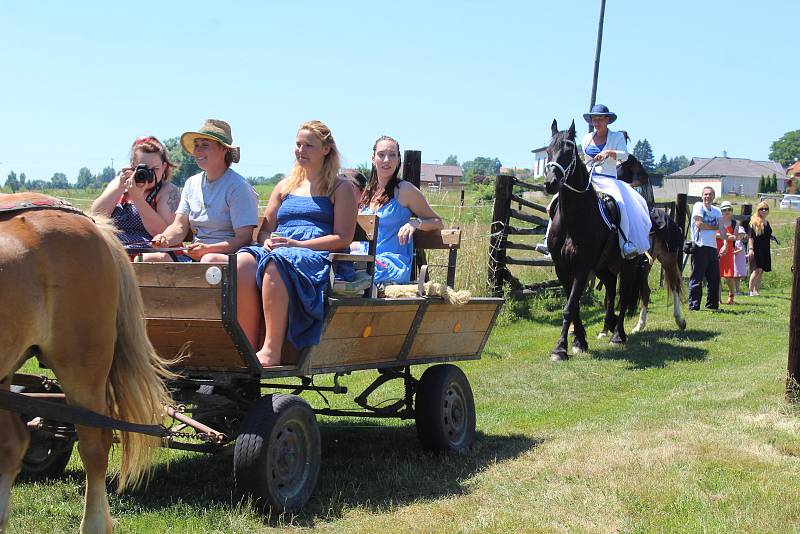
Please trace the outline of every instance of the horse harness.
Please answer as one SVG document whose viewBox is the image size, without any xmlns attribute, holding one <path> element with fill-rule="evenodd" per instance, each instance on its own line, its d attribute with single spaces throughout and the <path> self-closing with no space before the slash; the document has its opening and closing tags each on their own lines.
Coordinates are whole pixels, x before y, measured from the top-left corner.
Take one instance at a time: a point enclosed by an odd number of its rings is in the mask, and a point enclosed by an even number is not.
<svg viewBox="0 0 800 534">
<path fill-rule="evenodd" d="M 68 202 L 56 199 L 50 200 L 42 200 L 22 201 L 5 204 L 0 202 L 0 216 L 10 212 L 16 212 L 32 210 L 51 209 L 69 212 L 79 214 L 91 219 L 88 215 Z"/>
</svg>

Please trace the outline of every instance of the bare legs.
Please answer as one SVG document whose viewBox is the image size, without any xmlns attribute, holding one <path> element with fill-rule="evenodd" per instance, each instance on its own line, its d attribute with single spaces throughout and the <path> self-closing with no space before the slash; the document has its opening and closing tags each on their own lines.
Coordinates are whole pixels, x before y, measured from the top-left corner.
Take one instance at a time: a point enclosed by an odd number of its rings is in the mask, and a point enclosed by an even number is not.
<svg viewBox="0 0 800 534">
<path fill-rule="evenodd" d="M 264 340 L 256 354 L 263 367 L 281 365 L 281 350 L 285 337 L 288 320 L 288 291 L 274 262 L 269 262 L 266 268 L 260 294 L 256 285 L 256 260 L 250 253 L 237 254 L 237 314 L 240 326 L 253 347 L 258 349 L 260 334 L 264 325 Z"/>
<path fill-rule="evenodd" d="M 732 277 L 727 277 L 723 279 L 725 280 L 728 287 L 728 297 L 727 304 L 735 304 L 734 299 L 736 292 L 736 279 Z M 721 301 L 721 296 L 720 299 Z"/>
<path fill-rule="evenodd" d="M 759 290 L 763 274 L 763 268 L 755 268 L 752 272 L 749 281 L 749 290 L 751 296 L 755 296 L 759 295 Z"/>
<path fill-rule="evenodd" d="M 263 366 L 280 365 L 281 350 L 285 337 L 288 320 L 288 291 L 274 262 L 270 262 L 267 266 L 264 276 L 261 295 L 262 299 L 265 329 L 265 338 L 262 348 L 256 353 Z"/>
</svg>

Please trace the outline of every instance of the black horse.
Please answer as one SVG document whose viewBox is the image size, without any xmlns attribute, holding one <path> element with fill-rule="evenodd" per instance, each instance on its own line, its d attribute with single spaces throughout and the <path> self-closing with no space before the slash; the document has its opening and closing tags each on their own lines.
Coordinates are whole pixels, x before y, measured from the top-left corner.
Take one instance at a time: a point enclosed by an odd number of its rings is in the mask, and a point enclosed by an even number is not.
<svg viewBox="0 0 800 534">
<path fill-rule="evenodd" d="M 637 303 L 636 295 L 642 273 L 640 259 L 624 260 L 621 255 L 617 234 L 608 228 L 601 215 L 597 196 L 588 171 L 581 161 L 576 144 L 574 120 L 568 131 L 558 131 L 557 120 L 551 125 L 552 137 L 547 151 L 549 160 L 546 165 L 545 184 L 548 194 L 560 193 L 555 213 L 551 213 L 551 224 L 547 242 L 557 276 L 567 295 L 567 302 L 564 308 L 561 336 L 551 354 L 553 360 L 568 360 L 567 341 L 570 324 L 574 329 L 573 354 L 588 350 L 585 330 L 580 317 L 580 298 L 584 292 L 590 273 L 594 272 L 607 289 L 606 300 L 615 301 L 618 273 L 620 276 L 620 313 L 616 316 L 614 306 L 607 306 L 603 327 L 615 330 L 610 343 L 623 344 L 626 340 L 624 321 L 627 309 Z"/>
</svg>

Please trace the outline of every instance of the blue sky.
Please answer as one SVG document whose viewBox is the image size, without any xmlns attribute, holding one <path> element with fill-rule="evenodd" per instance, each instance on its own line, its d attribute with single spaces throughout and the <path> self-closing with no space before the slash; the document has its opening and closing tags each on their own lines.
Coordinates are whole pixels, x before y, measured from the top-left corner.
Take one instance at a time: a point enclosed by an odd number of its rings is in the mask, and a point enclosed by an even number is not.
<svg viewBox="0 0 800 534">
<path fill-rule="evenodd" d="M 303 120 L 321 119 L 331 127 L 347 166 L 368 161 L 374 140 L 385 133 L 398 139 L 403 149 L 421 149 L 424 162 L 440 161 L 455 153 L 461 162 L 480 156 L 497 157 L 507 166 L 531 166 L 531 149 L 547 143 L 553 117 L 565 128 L 574 118 L 581 132 L 587 128 L 581 117 L 589 103 L 600 0 L 557 1 L 295 2 L 162 2 L 148 9 L 133 3 L 0 0 L 0 70 L 1 74 L 0 184 L 11 170 L 48 181 L 54 172 L 65 172 L 72 182 L 83 165 L 97 173 L 113 159 L 117 168 L 126 160 L 132 139 L 145 133 L 165 138 L 198 128 L 206 117 L 227 119 L 243 154 L 237 170 L 246 176 L 271 175 L 291 168 L 295 130 Z M 614 127 L 629 130 L 634 142 L 647 137 L 656 155 L 727 156 L 766 159 L 771 143 L 786 132 L 800 128 L 799 2 L 768 0 L 758 2 L 607 0 L 597 100 L 621 115 Z"/>
</svg>

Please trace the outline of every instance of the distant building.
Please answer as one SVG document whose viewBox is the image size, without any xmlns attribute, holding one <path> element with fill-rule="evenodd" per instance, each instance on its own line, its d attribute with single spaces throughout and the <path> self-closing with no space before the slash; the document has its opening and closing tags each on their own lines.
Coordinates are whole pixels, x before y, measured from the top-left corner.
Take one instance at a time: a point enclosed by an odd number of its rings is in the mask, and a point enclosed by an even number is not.
<svg viewBox="0 0 800 534">
<path fill-rule="evenodd" d="M 790 166 L 789 166 L 786 172 L 788 177 L 787 184 L 787 192 L 792 193 L 796 193 L 798 188 L 798 183 L 800 180 L 800 161 L 797 161 Z"/>
<path fill-rule="evenodd" d="M 533 164 L 531 168 L 531 175 L 534 177 L 541 177 L 545 175 L 545 165 L 547 161 L 547 153 L 546 151 L 548 147 L 544 146 L 545 147 L 538 148 L 531 151 L 534 155 L 534 159 Z"/>
<path fill-rule="evenodd" d="M 674 173 L 665 176 L 662 187 L 655 191 L 657 197 L 673 197 L 680 192 L 693 196 L 700 196 L 703 188 L 709 186 L 715 189 L 717 197 L 725 195 L 745 195 L 752 196 L 757 194 L 760 177 L 776 175 L 777 181 L 777 190 L 782 191 L 786 188 L 788 177 L 785 170 L 779 163 L 771 161 L 759 161 L 742 158 L 719 157 L 707 158 L 693 157 L 690 162 L 689 166 Z"/>
<path fill-rule="evenodd" d="M 421 163 L 421 169 L 420 184 L 421 188 L 436 188 L 444 190 L 462 190 L 464 186 L 464 179 L 461 167 L 457 165 L 447 165 L 431 164 Z"/>
</svg>

